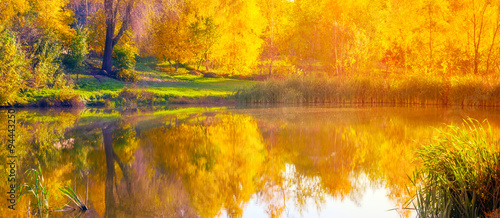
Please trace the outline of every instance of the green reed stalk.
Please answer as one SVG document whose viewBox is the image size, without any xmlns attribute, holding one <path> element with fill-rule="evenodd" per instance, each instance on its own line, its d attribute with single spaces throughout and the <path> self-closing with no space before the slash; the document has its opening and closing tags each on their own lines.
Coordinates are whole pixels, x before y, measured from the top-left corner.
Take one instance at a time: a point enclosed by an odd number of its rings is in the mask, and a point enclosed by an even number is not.
<svg viewBox="0 0 500 218">
<path fill-rule="evenodd" d="M 30 183 L 24 183 L 18 187 L 19 192 L 20 194 L 17 200 L 18 203 L 21 197 L 27 194 L 31 194 L 35 200 L 36 204 L 34 209 L 36 214 L 44 213 L 50 211 L 49 204 L 49 189 L 46 188 L 44 179 L 42 171 L 40 165 L 37 169 L 29 169 L 24 172 L 31 181 Z"/>
<path fill-rule="evenodd" d="M 73 190 L 71 187 L 72 186 L 67 186 L 64 188 L 59 187 L 59 189 L 70 201 L 76 205 L 76 207 L 72 207 L 69 203 L 65 205 L 75 210 L 84 211 L 88 210 L 88 208 L 80 198 Z"/>
<path fill-rule="evenodd" d="M 449 125 L 446 131 L 439 131 L 439 136 L 431 143 L 423 146 L 417 153 L 418 159 L 423 162 L 423 167 L 416 172 L 411 180 L 413 185 L 416 189 L 416 194 L 412 201 L 420 217 L 481 217 L 500 206 L 500 154 L 498 149 L 499 141 L 494 139 L 490 126 L 486 121 L 482 123 L 469 118 L 459 127 Z"/>
<path fill-rule="evenodd" d="M 27 195 L 31 195 L 36 203 L 36 204 L 33 210 L 28 212 L 37 215 L 53 211 L 56 211 L 49 207 L 49 190 L 46 186 L 42 171 L 40 165 L 37 169 L 28 169 L 25 173 L 30 181 L 22 184 L 18 188 L 20 194 L 17 200 L 17 204 L 23 196 Z M 84 212 L 88 210 L 88 208 L 73 190 L 70 186 L 63 188 L 59 187 L 59 190 L 72 202 L 77 206 L 73 208 L 69 203 L 64 206 L 66 206 L 79 211 Z"/>
</svg>

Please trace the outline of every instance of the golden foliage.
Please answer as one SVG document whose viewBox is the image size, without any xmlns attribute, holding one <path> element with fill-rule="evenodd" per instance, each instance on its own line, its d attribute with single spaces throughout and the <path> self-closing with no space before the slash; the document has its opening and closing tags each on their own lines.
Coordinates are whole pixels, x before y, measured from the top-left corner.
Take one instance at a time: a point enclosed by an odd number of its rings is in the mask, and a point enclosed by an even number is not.
<svg viewBox="0 0 500 218">
<path fill-rule="evenodd" d="M 64 41 L 68 41 L 73 36 L 75 32 L 69 25 L 74 22 L 73 13 L 67 6 L 70 0 L 37 0 L 33 2 L 33 7 L 37 14 L 37 19 L 40 26 L 47 28 L 59 35 Z"/>
<path fill-rule="evenodd" d="M 89 18 L 89 45 L 91 50 L 95 51 L 98 55 L 102 55 L 104 51 L 105 36 L 106 32 L 105 14 L 103 9 L 96 11 L 95 15 Z M 133 35 L 130 31 L 126 31 L 118 42 L 116 46 L 125 48 L 133 51 L 133 53 L 138 53 L 133 40 Z M 115 35 L 118 33 L 121 27 L 122 21 L 119 19 L 115 27 Z"/>
<path fill-rule="evenodd" d="M 4 29 L 4 28 L 9 26 L 14 18 L 20 13 L 22 14 L 26 11 L 28 10 L 29 5 L 29 1 L 27 0 L 3 0 L 0 4 L 0 31 L 1 33 Z"/>
</svg>

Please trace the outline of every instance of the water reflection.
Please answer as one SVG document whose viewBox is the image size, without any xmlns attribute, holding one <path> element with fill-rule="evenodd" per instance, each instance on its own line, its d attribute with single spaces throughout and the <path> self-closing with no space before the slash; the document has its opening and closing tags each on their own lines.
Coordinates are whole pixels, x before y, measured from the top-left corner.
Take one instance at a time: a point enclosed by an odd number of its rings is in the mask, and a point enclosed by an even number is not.
<svg viewBox="0 0 500 218">
<path fill-rule="evenodd" d="M 251 109 L 192 108 L 177 110 L 149 110 L 121 111 L 88 109 L 83 111 L 21 111 L 17 113 L 20 122 L 17 127 L 19 166 L 18 173 L 41 164 L 47 184 L 51 189 L 50 204 L 54 209 L 68 202 L 55 189 L 70 184 L 82 198 L 86 199 L 91 211 L 83 215 L 89 217 L 126 217 L 163 216 L 167 217 L 194 216 L 211 217 L 220 216 L 241 217 L 257 208 L 270 217 L 294 216 L 308 213 L 311 208 L 318 211 L 327 210 L 339 202 L 352 201 L 361 209 L 366 208 L 362 200 L 368 190 L 382 189 L 395 208 L 403 206 L 409 195 L 406 188 L 407 178 L 419 164 L 413 160 L 414 149 L 428 140 L 443 123 L 459 122 L 463 117 L 470 116 L 479 119 L 488 118 L 494 129 L 498 127 L 498 114 L 486 111 L 468 111 L 451 109 L 365 108 L 285 108 Z M 26 214 L 29 199 L 25 198 L 17 205 L 15 213 L 21 216 Z M 6 205 L 0 209 L 2 216 L 12 215 Z M 50 216 L 62 216 L 65 214 L 54 212 Z M 409 211 L 399 211 L 402 215 L 409 216 Z M 3 173 L 0 177 L 6 182 L 7 174 Z M 0 122 L 5 123 L 6 117 L 1 117 Z M 6 187 L 2 186 L 2 192 L 7 193 Z M 6 135 L 5 130 L 0 130 L 2 136 Z M 379 208 L 384 211 L 392 208 Z M 5 161 L 5 150 L 2 157 Z"/>
</svg>

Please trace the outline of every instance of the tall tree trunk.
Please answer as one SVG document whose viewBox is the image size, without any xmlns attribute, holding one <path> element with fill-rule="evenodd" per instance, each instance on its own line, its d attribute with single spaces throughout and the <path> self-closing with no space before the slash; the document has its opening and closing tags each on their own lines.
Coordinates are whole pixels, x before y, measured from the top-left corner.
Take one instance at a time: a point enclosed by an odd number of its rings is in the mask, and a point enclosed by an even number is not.
<svg viewBox="0 0 500 218">
<path fill-rule="evenodd" d="M 484 16 L 488 3 L 485 3 L 481 12 L 481 18 L 479 28 L 479 32 L 477 36 L 477 42 L 475 47 L 474 58 L 474 74 L 478 74 L 479 72 L 479 66 L 480 62 L 479 57 L 480 59 L 480 53 L 479 51 L 481 43 L 483 33 L 484 25 Z"/>
<path fill-rule="evenodd" d="M 429 16 L 429 55 L 428 72 L 431 73 L 432 73 L 433 63 L 433 54 L 432 39 L 433 41 L 432 34 L 432 12 L 431 3 L 428 4 L 429 8 L 428 12 Z"/>
<path fill-rule="evenodd" d="M 269 76 L 273 75 L 272 74 L 272 67 L 274 59 L 274 49 L 273 38 L 272 34 L 274 33 L 271 33 L 270 42 L 270 57 L 269 72 Z"/>
<path fill-rule="evenodd" d="M 270 62 L 269 69 L 269 76 L 271 76 L 272 72 L 273 59 L 272 57 Z"/>
<path fill-rule="evenodd" d="M 196 71 L 197 70 L 198 72 L 201 65 L 202 61 L 203 60 L 199 60 L 197 63 Z"/>
<path fill-rule="evenodd" d="M 112 68 L 112 61 L 113 43 L 114 25 L 108 25 L 107 27 L 106 34 L 106 38 L 104 51 L 103 60 L 102 70 L 105 70 L 108 74 L 111 72 Z"/>
<path fill-rule="evenodd" d="M 112 62 L 113 42 L 115 26 L 115 17 L 113 11 L 113 0 L 105 0 L 104 2 L 105 12 L 106 34 L 104 51 L 102 65 L 102 70 L 105 70 L 108 74 L 111 72 L 112 68 Z"/>
<path fill-rule="evenodd" d="M 106 29 L 106 35 L 104 52 L 103 57 L 102 70 L 104 70 L 109 74 L 112 69 L 112 55 L 113 49 L 124 33 L 128 28 L 130 23 L 134 0 L 129 0 L 126 5 L 124 16 L 122 22 L 121 27 L 118 33 L 114 36 L 115 27 L 117 18 L 117 14 L 119 5 L 113 6 L 114 0 L 104 0 Z"/>
<path fill-rule="evenodd" d="M 333 27 L 334 31 L 333 36 L 335 45 L 334 46 L 334 65 L 335 69 L 334 70 L 336 71 L 336 75 L 338 76 L 340 75 L 339 70 L 338 63 L 337 65 L 338 56 L 337 47 L 338 49 L 337 32 L 337 28 L 336 24 L 332 24 L 334 25 Z"/>
<path fill-rule="evenodd" d="M 496 23 L 495 32 L 494 30 L 492 41 L 489 50 L 486 63 L 486 73 L 489 73 L 490 67 L 490 57 L 493 51 L 493 48 L 495 44 L 495 40 L 497 35 L 497 33 L 500 27 L 500 8 L 498 8 Z"/>
<path fill-rule="evenodd" d="M 269 76 L 271 76 L 272 72 L 272 67 L 274 59 L 274 54 L 275 50 L 274 45 L 274 18 L 271 18 L 271 28 L 270 45 L 270 50 L 271 48 L 270 55 L 271 56 L 270 59 L 269 72 Z M 272 2 L 273 4 L 273 9 L 274 7 L 274 2 Z"/>
</svg>

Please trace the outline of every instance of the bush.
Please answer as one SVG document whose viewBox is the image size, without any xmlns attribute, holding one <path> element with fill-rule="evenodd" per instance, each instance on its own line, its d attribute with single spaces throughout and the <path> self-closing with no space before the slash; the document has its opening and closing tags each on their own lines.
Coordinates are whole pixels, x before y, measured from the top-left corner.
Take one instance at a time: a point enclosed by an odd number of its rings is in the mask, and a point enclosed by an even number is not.
<svg viewBox="0 0 500 218">
<path fill-rule="evenodd" d="M 114 48 L 113 55 L 113 62 L 115 67 L 122 69 L 134 69 L 136 63 L 135 58 L 137 54 L 137 50 L 135 47 L 128 45 L 121 45 L 123 46 L 118 46 Z"/>
<path fill-rule="evenodd" d="M 73 89 L 66 87 L 62 89 L 56 94 L 56 100 L 58 100 L 59 101 L 61 106 L 65 106 L 80 107 L 85 105 L 85 103 L 82 99 L 79 94 L 74 91 Z"/>
<path fill-rule="evenodd" d="M 134 70 L 125 69 L 121 69 L 123 70 L 118 71 L 116 75 L 116 79 L 126 82 L 136 82 L 138 79 L 136 74 Z"/>
<path fill-rule="evenodd" d="M 76 107 L 80 107 L 85 106 L 85 101 L 81 98 L 79 94 L 74 91 L 73 89 L 66 87 L 60 90 L 54 95 L 46 97 L 43 98 L 38 101 L 38 106 L 43 107 Z"/>
<path fill-rule="evenodd" d="M 68 68 L 73 70 L 80 71 L 83 69 L 83 62 L 86 60 L 88 52 L 88 33 L 87 29 L 79 26 L 76 30 L 76 35 L 71 39 L 67 54 L 63 58 L 63 62 Z"/>
<path fill-rule="evenodd" d="M 160 96 L 154 93 L 146 91 L 135 89 L 124 88 L 119 94 L 116 98 L 113 99 L 114 102 L 116 106 L 132 106 L 134 107 L 140 105 L 150 105 L 165 104 L 167 101 L 167 96 Z"/>
<path fill-rule="evenodd" d="M 16 96 L 23 84 L 22 77 L 23 70 L 24 72 L 28 64 L 18 42 L 16 41 L 16 37 L 12 34 L 7 31 L 0 32 L 0 81 L 0 105 L 13 104 L 15 96 Z"/>
<path fill-rule="evenodd" d="M 31 75 L 26 78 L 28 87 L 30 88 L 37 89 L 47 87 L 54 87 L 55 78 L 57 78 L 61 72 L 60 69 L 61 62 L 60 61 L 60 56 L 62 49 L 58 38 L 54 33 L 47 31 L 38 38 L 34 44 L 32 49 L 34 50 L 31 55 L 33 55 L 32 66 L 34 70 Z"/>
</svg>

